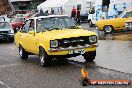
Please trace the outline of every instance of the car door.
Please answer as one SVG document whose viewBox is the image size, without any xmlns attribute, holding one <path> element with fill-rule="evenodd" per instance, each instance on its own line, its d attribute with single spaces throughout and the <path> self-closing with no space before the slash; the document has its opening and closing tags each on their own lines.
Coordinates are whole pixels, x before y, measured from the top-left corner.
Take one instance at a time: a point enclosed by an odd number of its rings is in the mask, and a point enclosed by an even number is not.
<svg viewBox="0 0 132 88">
<path fill-rule="evenodd" d="M 22 45 L 23 48 L 27 51 L 28 51 L 28 33 L 30 22 L 30 20 L 26 20 L 24 25 L 20 31 L 18 32 L 20 32 L 19 35 L 20 41 Z"/>
<path fill-rule="evenodd" d="M 27 44 L 28 49 L 30 52 L 35 54 L 37 48 L 36 43 L 36 39 L 35 26 L 35 20 L 34 19 L 30 19 L 30 24 L 28 32 L 28 37 L 27 35 L 28 41 L 28 46 Z"/>
</svg>

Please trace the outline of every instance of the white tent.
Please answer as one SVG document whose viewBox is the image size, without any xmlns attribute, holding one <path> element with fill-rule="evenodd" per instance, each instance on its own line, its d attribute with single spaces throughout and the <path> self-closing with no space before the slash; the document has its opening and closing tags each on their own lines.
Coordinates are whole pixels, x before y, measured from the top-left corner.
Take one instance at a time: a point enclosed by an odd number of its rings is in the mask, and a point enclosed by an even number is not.
<svg viewBox="0 0 132 88">
<path fill-rule="evenodd" d="M 50 8 L 54 8 L 54 9 L 58 8 L 62 8 L 62 6 L 69 0 L 48 0 L 44 2 L 37 6 L 38 11 L 39 10 L 42 9 L 43 11 L 50 10 L 52 9 Z"/>
<path fill-rule="evenodd" d="M 81 9 L 82 7 L 81 11 L 83 12 L 87 12 L 85 11 L 89 9 L 86 9 L 89 7 L 87 3 L 88 1 L 92 1 L 90 0 L 48 0 L 44 2 L 37 6 L 37 8 L 40 12 L 41 8 L 45 13 L 46 10 L 50 11 L 52 7 L 53 8 L 54 8 L 56 14 L 58 14 L 62 13 L 66 15 L 70 15 L 69 16 L 71 15 L 71 11 L 73 7 L 73 6 L 77 7 L 77 5 L 81 5 Z"/>
</svg>

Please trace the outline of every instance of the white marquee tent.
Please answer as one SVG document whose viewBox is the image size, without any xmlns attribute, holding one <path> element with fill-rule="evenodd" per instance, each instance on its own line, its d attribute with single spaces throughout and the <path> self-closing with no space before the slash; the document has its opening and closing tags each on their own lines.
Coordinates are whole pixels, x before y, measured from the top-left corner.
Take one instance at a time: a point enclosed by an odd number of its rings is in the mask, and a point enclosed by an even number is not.
<svg viewBox="0 0 132 88">
<path fill-rule="evenodd" d="M 88 6 L 86 2 L 90 1 L 92 0 L 48 0 L 44 2 L 37 6 L 37 8 L 40 12 L 41 8 L 44 12 L 47 10 L 50 12 L 52 7 L 53 8 L 54 8 L 56 14 L 62 14 L 69 15 L 70 16 L 72 8 L 73 8 L 74 5 L 75 7 L 79 4 L 81 4 L 81 9 L 82 7 L 81 11 L 86 12 L 86 7 Z"/>
</svg>

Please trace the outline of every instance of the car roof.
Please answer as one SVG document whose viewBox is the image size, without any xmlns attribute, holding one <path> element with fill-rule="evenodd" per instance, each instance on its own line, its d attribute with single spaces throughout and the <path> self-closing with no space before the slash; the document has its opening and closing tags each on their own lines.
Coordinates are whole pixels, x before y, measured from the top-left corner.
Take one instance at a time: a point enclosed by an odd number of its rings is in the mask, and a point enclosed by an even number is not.
<svg viewBox="0 0 132 88">
<path fill-rule="evenodd" d="M 58 17 L 69 17 L 66 15 L 47 15 L 49 16 L 45 16 L 33 17 L 27 19 L 38 19 L 45 18 Z"/>
<path fill-rule="evenodd" d="M 4 21 L 0 21 L 0 23 L 10 23 L 5 21 Z"/>
<path fill-rule="evenodd" d="M 16 18 L 26 18 L 24 17 L 13 17 Z"/>
<path fill-rule="evenodd" d="M 125 12 L 131 12 L 132 10 L 128 10 Z"/>
</svg>

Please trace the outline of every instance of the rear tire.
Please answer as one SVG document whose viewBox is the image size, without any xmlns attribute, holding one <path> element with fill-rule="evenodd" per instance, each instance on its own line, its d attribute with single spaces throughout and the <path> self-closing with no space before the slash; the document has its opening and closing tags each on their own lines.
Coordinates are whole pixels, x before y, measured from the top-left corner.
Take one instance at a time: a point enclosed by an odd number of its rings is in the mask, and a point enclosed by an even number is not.
<svg viewBox="0 0 132 88">
<path fill-rule="evenodd" d="M 49 65 L 51 61 L 51 60 L 44 49 L 41 47 L 40 46 L 39 53 L 40 65 L 44 67 L 50 66 Z"/>
<path fill-rule="evenodd" d="M 114 32 L 114 28 L 110 25 L 106 26 L 104 26 L 103 31 L 104 29 L 105 34 L 109 34 Z"/>
<path fill-rule="evenodd" d="M 84 54 L 84 58 L 86 61 L 87 62 L 91 62 L 95 59 L 96 55 L 96 51 L 92 51 L 94 52 L 88 52 Z"/>
<path fill-rule="evenodd" d="M 89 26 L 92 27 L 93 27 L 93 24 L 91 20 L 89 22 Z"/>
<path fill-rule="evenodd" d="M 20 44 L 19 49 L 19 54 L 21 59 L 27 60 L 28 56 L 28 54 Z"/>
</svg>

